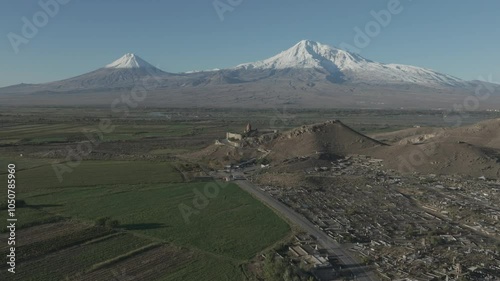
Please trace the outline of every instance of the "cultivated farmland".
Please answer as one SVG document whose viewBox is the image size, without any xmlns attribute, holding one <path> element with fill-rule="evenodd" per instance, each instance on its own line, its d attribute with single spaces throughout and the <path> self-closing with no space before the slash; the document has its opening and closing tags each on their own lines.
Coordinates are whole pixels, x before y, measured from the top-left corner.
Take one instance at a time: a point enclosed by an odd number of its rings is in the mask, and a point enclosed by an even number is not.
<svg viewBox="0 0 500 281">
<path fill-rule="evenodd" d="M 288 236 L 291 228 L 269 209 L 234 184 L 222 184 L 206 179 L 197 179 L 195 174 L 202 170 L 195 163 L 188 163 L 175 155 L 205 146 L 205 140 L 198 135 L 210 127 L 223 132 L 224 128 L 212 123 L 172 122 L 168 124 L 151 123 L 144 126 L 117 123 L 116 130 L 105 136 L 101 143 L 87 156 L 77 162 L 66 158 L 66 150 L 85 140 L 81 133 L 82 128 L 92 127 L 93 119 L 83 118 L 64 122 L 54 111 L 46 124 L 34 125 L 12 123 L 0 133 L 0 163 L 16 162 L 17 198 L 26 202 L 25 206 L 17 208 L 17 222 L 16 275 L 6 275 L 6 270 L 2 270 L 1 280 L 247 280 L 247 265 L 255 256 Z M 194 208 L 193 201 L 199 192 L 204 193 L 207 186 L 218 189 L 201 209 Z M 118 223 L 112 226 L 100 226 L 95 224 L 102 217 Z M 186 217 L 179 209 L 180 204 L 197 211 Z M 71 167 L 58 178 L 56 171 L 57 167 Z M 6 256 L 9 247 L 1 244 L 0 253 Z M 7 235 L 5 226 L 2 226 L 0 237 L 4 240 Z M 0 170 L 0 181 L 6 182 L 6 173 Z M 6 210 L 1 210 L 2 217 L 6 217 Z"/>
</svg>

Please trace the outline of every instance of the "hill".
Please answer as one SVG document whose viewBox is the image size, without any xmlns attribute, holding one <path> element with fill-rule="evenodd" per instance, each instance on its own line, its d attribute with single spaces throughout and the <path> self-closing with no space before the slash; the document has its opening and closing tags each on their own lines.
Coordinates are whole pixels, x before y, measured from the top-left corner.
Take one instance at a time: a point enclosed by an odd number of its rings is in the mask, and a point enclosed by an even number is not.
<svg viewBox="0 0 500 281">
<path fill-rule="evenodd" d="M 203 150 L 184 156 L 191 159 L 211 163 L 211 167 L 219 167 L 229 164 L 237 164 L 253 159 L 264 159 L 270 163 L 274 172 L 289 172 L 329 166 L 332 160 L 353 155 L 362 155 L 381 160 L 384 167 L 404 173 L 443 174 L 458 174 L 476 177 L 500 178 L 500 157 L 499 138 L 500 119 L 486 121 L 470 126 L 455 128 L 412 128 L 394 132 L 375 135 L 371 138 L 354 130 L 337 120 L 311 125 L 306 125 L 281 133 L 275 133 L 266 137 L 249 137 L 242 140 L 242 145 L 237 147 L 227 144 L 211 145 Z"/>
<path fill-rule="evenodd" d="M 318 154 L 327 157 L 333 157 L 344 156 L 355 153 L 359 154 L 366 149 L 384 146 L 383 143 L 359 133 L 337 120 L 333 121 L 328 121 L 324 123 L 304 126 L 292 130 L 283 134 L 271 143 L 269 148 L 271 152 L 268 157 L 275 160 L 282 160 L 295 157 L 304 157 Z"/>
<path fill-rule="evenodd" d="M 455 128 L 414 128 L 372 136 L 380 140 L 391 140 L 394 144 L 376 151 L 370 151 L 371 155 L 384 159 L 384 163 L 391 168 L 406 172 L 412 172 L 452 174 L 464 174 L 478 177 L 483 176 L 494 178 L 500 178 L 500 119 L 493 119 L 480 122 L 473 125 Z"/>
</svg>

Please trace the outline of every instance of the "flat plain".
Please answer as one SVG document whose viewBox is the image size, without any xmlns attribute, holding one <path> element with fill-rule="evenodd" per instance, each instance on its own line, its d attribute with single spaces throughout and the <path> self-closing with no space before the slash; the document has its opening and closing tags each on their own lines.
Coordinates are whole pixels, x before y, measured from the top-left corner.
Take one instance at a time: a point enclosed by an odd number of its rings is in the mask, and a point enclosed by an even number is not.
<svg viewBox="0 0 500 281">
<path fill-rule="evenodd" d="M 291 128 L 326 120 L 339 119 L 363 133 L 381 133 L 417 126 L 444 126 L 448 124 L 440 111 L 344 110 L 296 110 L 284 108 L 273 110 L 252 110 L 246 111 L 226 109 L 136 109 L 126 118 L 103 108 L 2 108 L 0 116 L 0 167 L 7 167 L 7 163 L 16 163 L 17 198 L 27 203 L 16 210 L 18 219 L 17 273 L 13 278 L 2 270 L 0 279 L 7 280 L 256 280 L 248 265 L 266 250 L 288 239 L 293 229 L 271 210 L 233 183 L 227 184 L 204 178 L 203 164 L 190 162 L 184 155 L 211 145 L 217 139 L 224 138 L 227 131 L 242 131 L 247 122 L 258 128 L 284 131 Z M 88 154 L 72 157 L 70 151 L 74 151 L 81 143 L 89 143 L 88 132 L 97 132 L 99 121 L 108 119 L 114 127 L 110 133 L 104 133 Z M 472 113 L 466 121 L 471 123 L 497 117 L 494 113 Z M 118 225 L 101 226 L 95 223 L 101 218 L 118 221 Z M 70 169 L 58 177 L 55 168 L 58 164 Z M 193 213 L 184 216 L 179 206 L 187 206 Z M 0 170 L 0 182 L 6 182 L 6 168 Z M 5 225 L 0 235 L 3 242 L 7 235 Z M 1 255 L 8 252 L 6 245 L 0 245 Z M 206 201 L 199 201 L 199 194 L 205 194 Z M 1 217 L 6 218 L 6 210 L 0 210 Z M 207 187 L 212 189 L 207 197 Z M 1 200 L 6 201 L 4 193 Z"/>
<path fill-rule="evenodd" d="M 195 122 L 150 122 L 142 126 L 117 121 L 116 131 L 105 136 L 89 155 L 79 160 L 66 158 L 65 152 L 86 140 L 81 129 L 93 127 L 93 119 L 82 112 L 82 119 L 69 121 L 55 112 L 50 116 L 35 108 L 28 116 L 45 116 L 48 120 L 37 125 L 23 124 L 21 117 L 14 122 L 2 122 L 1 139 L 1 163 L 16 163 L 17 198 L 27 204 L 16 209 L 18 221 L 17 272 L 13 279 L 3 269 L 1 279 L 18 280 L 131 280 L 244 280 L 248 274 L 245 265 L 258 254 L 287 237 L 291 231 L 289 225 L 265 206 L 233 184 L 224 184 L 196 176 L 198 166 L 176 158 L 176 154 L 197 149 L 205 144 L 199 133 L 215 125 L 209 123 L 200 125 Z M 193 202 L 199 192 L 204 193 L 207 188 L 217 188 L 205 205 L 194 207 Z M 96 226 L 96 220 L 105 217 L 118 221 L 119 225 L 112 227 Z M 55 165 L 70 167 L 59 179 L 54 169 Z M 196 212 L 185 218 L 179 206 L 187 206 Z M 8 254 L 7 244 L 0 247 L 1 254 Z M 13 115 L 2 113 L 3 121 L 10 119 Z M 1 171 L 0 181 L 6 182 L 6 173 Z M 1 236 L 3 241 L 7 234 L 4 225 Z M 6 210 L 1 210 L 2 217 L 6 217 Z M 188 141 L 179 141 L 183 137 L 187 137 Z"/>
</svg>

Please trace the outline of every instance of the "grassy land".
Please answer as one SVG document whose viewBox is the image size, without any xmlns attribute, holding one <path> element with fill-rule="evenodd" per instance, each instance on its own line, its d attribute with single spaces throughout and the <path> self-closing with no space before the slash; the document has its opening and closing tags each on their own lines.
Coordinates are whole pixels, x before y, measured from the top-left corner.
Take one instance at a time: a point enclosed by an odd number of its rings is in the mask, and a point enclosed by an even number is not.
<svg viewBox="0 0 500 281">
<path fill-rule="evenodd" d="M 207 207 L 189 217 L 189 224 L 185 221 L 179 207 L 181 203 L 192 207 L 196 189 L 202 193 L 208 182 L 197 182 L 193 183 L 129 185 L 125 186 L 108 186 L 69 188 L 45 195 L 39 194 L 25 199 L 29 205 L 48 205 L 44 209 L 51 212 L 80 219 L 93 220 L 98 217 L 107 216 L 120 221 L 124 229 L 174 244 L 194 248 L 243 261 L 252 257 L 258 252 L 285 236 L 289 230 L 288 225 L 280 219 L 269 209 L 233 184 L 220 189 L 218 196 L 208 201 Z"/>
<path fill-rule="evenodd" d="M 244 280 L 239 264 L 233 262 L 225 259 L 208 254 L 199 252 L 187 251 L 181 248 L 163 245 L 146 251 L 136 250 L 141 252 L 129 257 L 124 261 L 117 264 L 113 265 L 112 269 L 108 268 L 101 268 L 82 275 L 81 278 L 75 275 L 69 280 L 164 280 L 168 281 L 189 280 Z M 128 252 L 125 256 L 132 254 L 134 252 Z M 114 260 L 108 260 L 109 263 Z"/>
<path fill-rule="evenodd" d="M 83 161 L 70 172 L 62 174 L 62 181 L 59 180 L 52 165 L 46 165 L 25 170 L 21 170 L 17 172 L 18 184 L 18 189 L 23 195 L 30 191 L 40 190 L 43 191 L 52 190 L 55 188 L 60 188 L 80 186 L 111 185 L 126 184 L 176 182 L 183 182 L 182 176 L 176 170 L 172 164 L 164 162 L 130 161 Z M 0 182 L 6 182 L 6 175 L 0 175 Z M 18 170 L 24 167 L 18 164 Z"/>
<path fill-rule="evenodd" d="M 237 263 L 229 262 L 206 255 L 201 255 L 190 261 L 190 263 L 176 271 L 165 275 L 159 280 L 164 281 L 197 280 L 213 280 L 222 281 L 245 280 Z"/>
<path fill-rule="evenodd" d="M 100 240 L 94 243 L 90 243 L 60 251 L 56 253 L 48 255 L 44 258 L 32 261 L 27 263 L 25 268 L 16 273 L 15 278 L 3 279 L 1 280 L 64 280 L 64 276 L 70 276 L 90 269 L 94 264 L 108 260 L 148 244 L 148 240 L 139 238 L 131 235 L 119 235 L 104 240 Z"/>
<path fill-rule="evenodd" d="M 150 154 L 157 155 L 173 155 L 190 152 L 192 150 L 186 149 L 172 148 L 169 148 L 165 149 L 156 149 L 149 152 Z"/>
<path fill-rule="evenodd" d="M 69 276 L 75 280 L 83 276 L 93 276 L 89 270 L 103 263 L 105 268 L 97 268 L 101 275 L 114 277 L 116 269 L 138 256 L 134 251 L 147 244 L 158 243 L 180 247 L 183 258 L 169 265 L 168 270 L 159 268 L 150 275 L 161 280 L 244 280 L 241 266 L 261 251 L 285 237 L 290 231 L 289 226 L 269 209 L 233 184 L 220 188 L 218 194 L 209 200 L 207 206 L 198 210 L 186 222 L 179 208 L 179 203 L 194 208 L 193 200 L 197 191 L 203 192 L 206 187 L 215 183 L 210 181 L 185 182 L 181 174 L 172 163 L 143 161 L 84 161 L 71 172 L 66 174 L 62 182 L 58 181 L 51 166 L 44 160 L 36 160 L 23 170 L 24 163 L 30 163 L 28 158 L 20 158 L 17 175 L 17 197 L 24 200 L 29 206 L 17 209 L 18 229 L 64 219 L 68 219 L 90 225 L 99 217 L 109 217 L 120 221 L 120 226 L 114 231 L 122 231 L 128 234 L 92 243 L 87 242 L 112 233 L 105 229 L 84 228 L 63 237 L 49 238 L 19 247 L 19 272 L 14 280 L 63 280 Z M 6 175 L 2 174 L 0 181 L 6 181 Z M 141 272 L 148 269 L 144 264 Z M 2 216 L 6 216 L 6 211 L 1 211 Z M 163 257 L 164 262 L 171 257 Z"/>
<path fill-rule="evenodd" d="M 34 226 L 46 223 L 54 222 L 64 219 L 61 217 L 36 208 L 28 207 L 24 207 L 22 208 L 16 208 L 16 216 L 23 219 L 16 223 L 17 229 L 20 229 L 32 226 Z M 0 213 L 1 217 L 3 218 L 7 217 L 7 211 L 3 209 Z M 3 225 L 0 229 L 0 233 L 5 233 L 7 230 L 7 225 Z"/>
<path fill-rule="evenodd" d="M 78 245 L 80 244 L 112 233 L 112 230 L 104 228 L 87 228 L 76 232 L 64 237 L 64 239 L 58 238 L 51 238 L 31 244 L 22 246 L 17 248 L 18 252 L 17 257 L 21 260 L 28 260 L 36 258 L 58 251 L 58 250 Z M 0 254 L 5 257 L 8 253 L 8 249 Z M 2 265 L 3 268 L 6 265 Z"/>
<path fill-rule="evenodd" d="M 1 144 L 17 143 L 18 144 L 45 144 L 85 140 L 86 136 L 83 132 L 86 130 L 94 131 L 98 130 L 98 121 L 92 123 L 50 124 L 24 125 L 19 125 L 5 128 L 0 133 Z M 210 127 L 212 125 L 201 125 L 189 123 L 170 123 L 160 125 L 152 124 L 130 125 L 116 124 L 111 132 L 103 134 L 103 142 L 138 140 L 146 138 L 179 137 L 192 135 Z"/>
</svg>

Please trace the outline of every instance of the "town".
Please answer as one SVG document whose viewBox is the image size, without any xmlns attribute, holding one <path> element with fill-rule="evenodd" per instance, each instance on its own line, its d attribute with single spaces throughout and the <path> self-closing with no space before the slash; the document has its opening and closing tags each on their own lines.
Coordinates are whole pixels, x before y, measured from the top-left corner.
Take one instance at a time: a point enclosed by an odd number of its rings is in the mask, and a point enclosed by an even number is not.
<svg viewBox="0 0 500 281">
<path fill-rule="evenodd" d="M 361 258 L 365 264 L 375 267 L 380 276 L 387 280 L 440 280 L 444 278 L 451 280 L 461 280 L 467 276 L 479 280 L 494 280 L 500 273 L 500 244 L 496 238 L 500 233 L 500 214 L 499 203 L 500 181 L 483 178 L 471 178 L 456 176 L 421 175 L 417 174 L 401 176 L 398 172 L 382 169 L 383 161 L 360 155 L 355 155 L 333 161 L 330 166 L 309 168 L 302 171 L 308 180 L 301 186 L 277 186 L 265 185 L 260 188 L 313 222 L 315 226 L 340 243 L 346 245 Z M 313 265 L 314 271 L 322 272 L 318 275 L 318 280 L 331 280 L 332 273 L 341 267 L 332 262 L 333 253 L 322 253 L 321 249 L 310 247 L 308 239 L 297 239 L 298 243 L 290 248 L 289 254 L 304 263 Z M 325 270 L 329 270 L 326 279 L 320 279 Z M 294 161 L 306 161 L 305 157 Z"/>
</svg>

